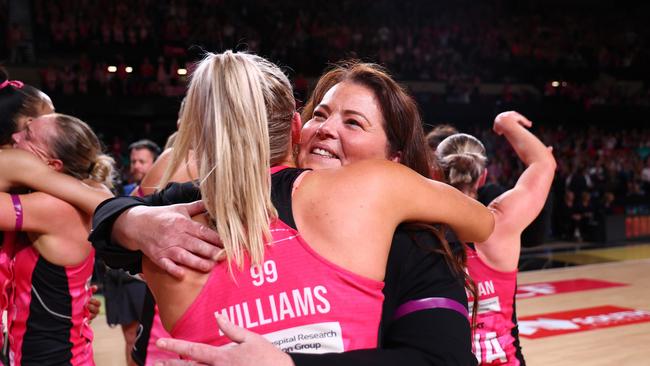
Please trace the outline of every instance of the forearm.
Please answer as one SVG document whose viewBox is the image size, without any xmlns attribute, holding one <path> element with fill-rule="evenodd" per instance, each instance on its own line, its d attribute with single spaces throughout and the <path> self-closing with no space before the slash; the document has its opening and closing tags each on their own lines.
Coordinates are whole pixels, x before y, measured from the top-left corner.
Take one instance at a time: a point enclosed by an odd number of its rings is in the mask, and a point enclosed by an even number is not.
<svg viewBox="0 0 650 366">
<path fill-rule="evenodd" d="M 95 248 L 98 256 L 103 259 L 106 265 L 113 268 L 121 268 L 133 273 L 137 273 L 141 272 L 141 267 L 142 253 L 130 247 L 123 245 L 121 241 L 115 240 L 113 234 L 116 220 L 126 211 L 138 205 L 145 205 L 145 202 L 141 199 L 130 197 L 118 197 L 106 201 L 99 205 L 93 217 L 93 229 L 89 237 L 89 239 Z M 118 237 L 122 234 L 118 232 Z"/>
<path fill-rule="evenodd" d="M 503 134 L 515 151 L 518 156 L 527 167 L 535 163 L 544 164 L 555 165 L 555 160 L 550 150 L 533 134 L 524 127 L 517 123 L 513 123 L 503 127 Z"/>
<path fill-rule="evenodd" d="M 93 188 L 70 176 L 55 171 L 31 154 L 17 149 L 1 150 L 0 155 L 0 186 L 8 185 L 13 186 L 28 187 L 34 190 L 50 194 L 79 208 L 88 214 L 92 214 L 97 206 L 103 201 L 113 196 L 108 190 Z"/>
<path fill-rule="evenodd" d="M 219 239 L 217 235 L 200 224 L 192 221 L 191 216 L 204 212 L 201 202 L 195 202 L 200 195 L 197 189 L 191 184 L 182 185 L 172 184 L 162 191 L 143 198 L 131 197 L 121 197 L 106 201 L 99 206 L 93 218 L 93 231 L 89 239 L 109 267 L 122 268 L 132 272 L 141 270 L 141 259 L 144 254 L 173 275 L 181 277 L 183 271 L 173 263 L 178 263 L 203 271 L 209 270 L 214 263 L 203 258 L 215 258 L 219 250 Z M 185 202 L 194 202 L 190 204 L 165 207 L 143 207 L 147 206 L 164 206 Z"/>
<path fill-rule="evenodd" d="M 416 351 L 407 349 L 366 349 L 346 352 L 342 353 L 311 354 L 290 353 L 289 355 L 296 366 L 312 366 L 347 365 L 360 366 L 364 365 L 373 366 L 381 366 L 408 365 L 413 366 L 424 365 L 430 365 L 422 355 Z"/>
</svg>

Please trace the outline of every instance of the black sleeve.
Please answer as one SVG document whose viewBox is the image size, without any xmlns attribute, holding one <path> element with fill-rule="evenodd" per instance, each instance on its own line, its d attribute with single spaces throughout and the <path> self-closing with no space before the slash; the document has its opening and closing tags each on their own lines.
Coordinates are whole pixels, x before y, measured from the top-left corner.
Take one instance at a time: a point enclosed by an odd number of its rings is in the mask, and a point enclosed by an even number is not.
<svg viewBox="0 0 650 366">
<path fill-rule="evenodd" d="M 160 206 L 178 203 L 185 203 L 200 199 L 197 187 L 192 183 L 171 183 L 165 189 L 143 198 L 135 197 L 116 197 L 102 202 L 97 208 L 93 217 L 93 228 L 88 240 L 93 244 L 97 254 L 110 268 L 120 268 L 132 273 L 141 273 L 142 252 L 129 250 L 112 240 L 111 235 L 113 225 L 115 221 L 125 210 L 139 205 L 154 206 Z"/>
<path fill-rule="evenodd" d="M 433 309 L 418 311 L 394 320 L 393 316 L 398 306 L 408 301 L 432 297 L 445 297 L 456 301 L 466 306 L 467 299 L 462 280 L 450 270 L 442 256 L 431 251 L 439 246 L 439 241 L 432 234 L 425 232 L 411 232 L 401 229 L 395 233 L 388 261 L 384 288 L 385 300 L 382 312 L 382 322 L 379 332 L 379 348 L 317 355 L 311 354 L 290 354 L 296 366 L 317 366 L 334 364 L 347 365 L 475 365 L 477 362 L 471 351 L 471 333 L 468 319 L 456 311 L 444 309 Z"/>
</svg>

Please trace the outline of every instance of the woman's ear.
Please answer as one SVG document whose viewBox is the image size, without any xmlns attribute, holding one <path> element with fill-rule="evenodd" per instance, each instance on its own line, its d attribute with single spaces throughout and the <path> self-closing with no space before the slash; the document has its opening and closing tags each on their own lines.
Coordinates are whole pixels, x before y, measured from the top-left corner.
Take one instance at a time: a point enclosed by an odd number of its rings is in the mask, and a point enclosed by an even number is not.
<svg viewBox="0 0 650 366">
<path fill-rule="evenodd" d="M 59 159 L 48 159 L 47 164 L 49 166 L 53 169 L 58 172 L 61 172 L 63 168 L 63 164 L 61 160 Z"/>
<path fill-rule="evenodd" d="M 479 178 L 477 182 L 477 189 L 481 187 L 485 184 L 488 172 L 488 170 L 486 169 L 484 169 Z"/>
<path fill-rule="evenodd" d="M 392 155 L 389 160 L 396 163 L 401 163 L 401 158 L 402 154 L 401 151 L 398 151 L 398 152 Z"/>
</svg>

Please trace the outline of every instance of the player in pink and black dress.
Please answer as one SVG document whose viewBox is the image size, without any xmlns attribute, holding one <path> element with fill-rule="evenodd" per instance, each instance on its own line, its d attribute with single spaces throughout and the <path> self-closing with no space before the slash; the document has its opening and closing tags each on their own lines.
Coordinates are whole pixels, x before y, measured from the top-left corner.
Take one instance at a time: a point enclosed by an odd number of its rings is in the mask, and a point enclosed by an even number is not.
<svg viewBox="0 0 650 366">
<path fill-rule="evenodd" d="M 528 119 L 516 112 L 504 112 L 496 117 L 493 130 L 506 138 L 526 167 L 513 188 L 500 195 L 489 204 L 495 215 L 495 230 L 487 241 L 466 246 L 468 272 L 477 285 L 478 293 L 477 323 L 474 332 L 473 349 L 480 365 L 525 365 L 519 344 L 515 305 L 517 270 L 521 244 L 521 233 L 536 217 L 542 209 L 547 198 L 554 175 L 556 164 L 550 149 L 525 128 L 533 125 Z M 487 171 L 485 167 L 487 159 L 485 149 L 479 140 L 467 134 L 455 134 L 442 141 L 437 147 L 436 154 L 447 181 L 470 196 L 476 197 L 478 188 L 485 182 Z M 470 297 L 470 306 L 475 302 Z"/>
<path fill-rule="evenodd" d="M 5 241 L 2 250 L 3 266 L 8 266 L 13 279 L 6 290 L 8 306 L 9 358 L 11 364 L 22 364 L 57 365 L 61 364 L 84 365 L 93 364 L 92 347 L 92 331 L 88 324 L 89 312 L 87 306 L 91 293 L 89 284 L 94 262 L 94 251 L 87 239 L 91 216 L 81 212 L 69 204 L 44 193 L 38 192 L 20 195 L 0 193 L 0 211 L 14 214 L 1 216 L 0 230 L 20 232 L 12 242 Z M 102 154 L 98 139 L 87 125 L 74 117 L 57 114 L 50 114 L 29 121 L 23 130 L 13 135 L 15 147 L 30 152 L 38 157 L 52 169 L 98 186 L 111 184 L 112 159 Z"/>
</svg>

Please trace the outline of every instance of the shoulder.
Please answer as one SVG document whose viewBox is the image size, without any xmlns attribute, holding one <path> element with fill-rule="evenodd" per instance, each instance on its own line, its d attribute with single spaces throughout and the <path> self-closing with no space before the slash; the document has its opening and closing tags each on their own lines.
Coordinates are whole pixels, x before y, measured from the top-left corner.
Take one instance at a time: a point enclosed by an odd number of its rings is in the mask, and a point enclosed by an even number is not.
<svg viewBox="0 0 650 366">
<path fill-rule="evenodd" d="M 171 204 L 192 202 L 201 199 L 201 194 L 200 189 L 196 182 L 186 182 L 184 183 L 170 183 L 158 193 L 162 199 L 164 205 Z"/>
<path fill-rule="evenodd" d="M 361 197 L 368 196 L 372 196 L 376 193 L 385 192 L 392 189 L 401 188 L 396 182 L 400 182 L 400 184 L 408 184 L 408 178 L 418 177 L 422 177 L 403 165 L 385 160 L 365 160 L 347 165 L 339 168 L 314 171 L 307 175 L 301 184 L 302 185 L 308 184 L 318 188 L 319 192 L 342 193 L 352 197 L 357 196 Z"/>
<path fill-rule="evenodd" d="M 59 218 L 63 215 L 74 214 L 79 214 L 76 208 L 67 202 L 51 195 L 41 192 L 35 192 L 20 196 L 22 205 L 24 206 L 24 210 L 28 209 L 33 212 L 37 211 L 51 214 L 53 219 L 55 220 Z M 25 214 L 29 214 L 29 212 L 25 212 Z"/>
</svg>

